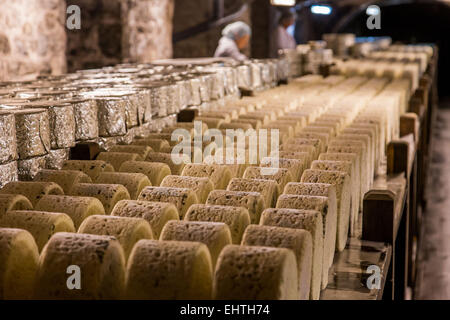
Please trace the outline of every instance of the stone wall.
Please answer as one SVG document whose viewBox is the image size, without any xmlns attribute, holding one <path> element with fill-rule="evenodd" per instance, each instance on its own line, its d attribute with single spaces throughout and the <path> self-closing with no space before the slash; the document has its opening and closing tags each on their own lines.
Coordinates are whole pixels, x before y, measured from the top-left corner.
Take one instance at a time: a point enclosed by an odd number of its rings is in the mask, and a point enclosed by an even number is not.
<svg viewBox="0 0 450 320">
<path fill-rule="evenodd" d="M 66 35 L 65 30 L 66 12 L 66 6 L 63 0 L 0 0 L 0 81 L 7 80 L 16 80 L 31 79 L 40 74 L 60 74 L 66 72 Z"/>
</svg>

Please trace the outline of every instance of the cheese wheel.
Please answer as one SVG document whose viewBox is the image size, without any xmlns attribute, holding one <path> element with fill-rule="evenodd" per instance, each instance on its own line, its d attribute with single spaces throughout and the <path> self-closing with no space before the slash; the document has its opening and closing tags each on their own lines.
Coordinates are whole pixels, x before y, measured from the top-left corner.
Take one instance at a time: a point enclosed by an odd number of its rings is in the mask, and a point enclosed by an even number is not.
<svg viewBox="0 0 450 320">
<path fill-rule="evenodd" d="M 253 127 L 250 123 L 236 122 L 231 122 L 229 123 L 224 123 L 220 124 L 218 129 L 222 130 L 225 129 L 225 130 L 229 129 L 233 130 L 237 129 L 241 129 L 245 131 L 251 129 L 253 129 Z"/>
<path fill-rule="evenodd" d="M 8 211 L 0 216 L 0 227 L 7 228 L 17 228 L 26 230 L 32 234 L 40 252 L 44 246 L 51 237 L 54 234 L 58 232 L 75 232 L 75 228 L 73 223 L 69 216 L 63 213 L 59 213 L 36 211 Z"/>
<path fill-rule="evenodd" d="M 166 202 L 174 204 L 178 211 L 180 219 L 183 219 L 186 213 L 190 206 L 194 204 L 199 203 L 196 193 L 192 189 L 184 188 L 160 187 L 146 187 L 141 193 L 137 199 L 143 201 L 162 202 Z"/>
<path fill-rule="evenodd" d="M 203 243 L 208 247 L 210 253 L 212 265 L 212 269 L 215 270 L 217 259 L 222 249 L 227 245 L 232 244 L 231 233 L 229 227 L 225 223 L 215 222 L 178 221 L 171 220 L 165 225 L 161 233 L 160 240 L 192 241 Z"/>
<path fill-rule="evenodd" d="M 181 157 L 181 159 L 187 158 L 186 159 L 188 160 L 184 163 L 197 162 L 201 162 L 203 158 L 203 155 L 202 148 L 195 146 L 192 144 L 181 143 L 177 145 L 163 147 L 158 151 L 161 153 L 170 154 L 171 156 L 176 155 L 177 157 Z M 178 152 L 174 152 L 174 148 L 178 148 L 176 151 L 178 150 Z M 190 148 L 189 151 L 184 150 L 187 148 Z M 179 149 L 182 147 L 183 147 L 183 149 Z"/>
<path fill-rule="evenodd" d="M 181 157 L 180 162 L 179 164 L 174 163 L 172 159 L 172 155 L 169 153 L 163 153 L 151 152 L 151 154 L 150 152 L 145 160 L 149 162 L 154 162 L 163 163 L 167 164 L 170 168 L 172 174 L 177 175 L 181 174 L 182 171 L 186 163 L 190 163 L 191 162 L 190 157 Z"/>
<path fill-rule="evenodd" d="M 133 145 L 113 145 L 109 150 L 110 152 L 129 153 L 133 153 L 137 154 L 143 159 L 147 158 L 148 153 L 153 151 L 152 147 L 147 146 Z"/>
<path fill-rule="evenodd" d="M 284 144 L 289 145 L 306 145 L 313 146 L 316 150 L 318 152 L 323 152 L 325 151 L 325 147 L 320 139 L 306 138 L 297 138 L 295 137 L 290 139 Z M 288 148 L 282 147 L 283 150 L 291 150 Z"/>
<path fill-rule="evenodd" d="M 289 170 L 289 171 L 294 182 L 299 181 L 303 172 L 306 167 L 306 160 L 290 159 L 284 158 L 280 158 L 266 157 L 261 160 L 260 166 L 265 167 L 271 167 L 273 168 L 277 166 L 281 168 Z"/>
<path fill-rule="evenodd" d="M 177 208 L 172 203 L 156 202 L 147 201 L 125 200 L 117 202 L 110 216 L 137 218 L 141 218 L 145 220 L 150 224 L 154 238 L 159 239 L 161 231 L 166 223 L 171 220 L 179 220 L 179 214 Z"/>
<path fill-rule="evenodd" d="M 248 124 L 252 126 L 250 127 L 256 130 L 260 129 L 262 125 L 262 121 L 257 119 L 247 119 L 239 118 L 235 120 L 233 120 L 233 123 L 238 124 Z"/>
<path fill-rule="evenodd" d="M 25 196 L 14 194 L 0 194 L 0 218 L 3 213 L 14 210 L 32 210 L 33 208 L 32 204 L 31 203 Z"/>
<path fill-rule="evenodd" d="M 332 220 L 332 232 L 334 235 L 337 231 L 337 209 L 336 190 L 335 186 L 331 184 L 317 183 L 290 183 L 286 185 L 284 190 L 284 194 L 299 195 L 313 196 L 328 197 L 328 214 L 323 215 L 323 219 L 324 225 L 328 225 L 327 219 Z M 330 250 L 327 254 L 329 256 L 329 260 L 327 262 L 327 266 L 330 267 L 332 266 L 333 262 L 335 247 L 335 240 L 331 238 L 330 241 L 332 242 L 327 245 Z"/>
<path fill-rule="evenodd" d="M 102 184 L 120 184 L 124 186 L 128 191 L 131 199 L 136 200 L 142 190 L 146 187 L 151 185 L 150 181 L 146 175 L 139 173 L 134 173 L 112 172 L 106 173 L 101 173 L 95 182 Z"/>
<path fill-rule="evenodd" d="M 322 279 L 323 261 L 323 228 L 322 215 L 320 212 L 308 210 L 282 209 L 275 209 L 271 208 L 264 211 L 261 217 L 260 225 L 299 229 L 304 229 L 310 232 L 313 240 L 312 266 L 310 296 L 310 300 L 318 300 L 320 296 L 320 292 Z"/>
<path fill-rule="evenodd" d="M 237 112 L 235 111 L 231 111 L 231 113 L 225 112 L 217 112 L 214 111 L 210 112 L 201 112 L 201 117 L 214 118 L 216 118 L 223 119 L 225 123 L 230 122 L 232 118 L 231 114 L 232 116 L 233 114 L 233 118 L 237 118 Z"/>
<path fill-rule="evenodd" d="M 116 203 L 121 200 L 129 200 L 130 196 L 127 190 L 123 185 L 117 184 L 96 184 L 81 183 L 74 185 L 72 191 L 72 195 L 74 196 L 93 197 L 98 199 L 103 205 L 106 214 L 109 215 L 113 209 Z"/>
<path fill-rule="evenodd" d="M 364 194 L 361 188 L 361 180 L 360 175 L 361 173 L 359 159 L 357 154 L 353 153 L 323 153 L 319 156 L 319 160 L 340 161 L 349 161 L 352 163 L 354 175 L 355 175 L 355 180 L 357 181 L 356 186 L 356 187 L 359 192 L 359 196 L 358 197 L 360 205 L 361 210 L 362 209 Z"/>
<path fill-rule="evenodd" d="M 148 178 L 153 186 L 159 186 L 164 178 L 166 176 L 171 174 L 171 171 L 168 165 L 164 163 L 153 162 L 139 161 L 125 161 L 121 166 L 119 171 L 122 172 L 134 173 L 138 173 L 145 174 Z"/>
<path fill-rule="evenodd" d="M 336 238 L 336 225 L 337 219 L 335 207 L 330 207 L 328 198 L 321 196 L 297 195 L 283 194 L 278 199 L 277 204 L 277 208 L 284 208 L 302 210 L 312 210 L 321 212 L 324 229 L 324 234 L 323 235 L 324 239 L 322 283 L 322 289 L 325 289 L 328 283 L 328 271 L 332 263 L 334 257 Z"/>
<path fill-rule="evenodd" d="M 213 299 L 226 300 L 294 300 L 298 298 L 298 280 L 296 259 L 292 250 L 281 248 L 229 245 L 223 249 L 219 257 L 215 273 L 213 287 Z"/>
<path fill-rule="evenodd" d="M 123 163 L 127 161 L 141 161 L 145 160 L 142 157 L 135 153 L 115 152 L 101 152 L 97 157 L 96 159 L 105 161 L 109 163 L 114 167 L 115 171 L 119 171 L 120 168 Z"/>
<path fill-rule="evenodd" d="M 279 151 L 277 157 L 282 158 L 290 159 L 294 159 L 302 161 L 304 161 L 306 165 L 305 168 L 310 166 L 310 164 L 312 161 L 312 156 L 310 153 L 306 152 L 286 151 Z M 272 155 L 271 158 L 276 157 L 276 155 Z"/>
<path fill-rule="evenodd" d="M 114 168 L 108 163 L 104 161 L 96 160 L 66 160 L 63 165 L 62 170 L 76 170 L 84 172 L 87 175 L 94 181 L 96 180 L 100 173 L 105 172 L 114 172 Z"/>
<path fill-rule="evenodd" d="M 298 279 L 298 299 L 303 300 L 309 300 L 310 292 L 312 265 L 312 237 L 310 232 L 306 230 L 295 229 L 256 225 L 250 225 L 247 228 L 243 236 L 242 245 L 251 246 L 262 246 L 283 248 L 290 249 L 295 253 L 297 259 Z"/>
<path fill-rule="evenodd" d="M 265 208 L 265 201 L 261 193 L 255 192 L 226 191 L 222 190 L 213 190 L 209 195 L 206 204 L 213 205 L 219 205 L 239 207 L 243 207 L 247 209 L 250 215 L 251 223 L 256 224 L 259 222 L 260 216 L 262 212 Z"/>
<path fill-rule="evenodd" d="M 123 250 L 120 244 L 114 237 L 72 233 L 56 233 L 48 242 L 41 253 L 36 281 L 34 298 L 49 300 L 72 299 L 79 300 L 120 299 L 123 293 L 125 278 L 125 260 Z M 69 289 L 77 286 L 76 275 L 80 278 L 80 289 Z"/>
<path fill-rule="evenodd" d="M 70 194 L 72 188 L 75 184 L 80 183 L 93 183 L 90 177 L 82 172 L 74 170 L 42 170 L 35 176 L 34 181 L 41 182 L 53 182 L 58 184 L 63 190 L 65 194 Z"/>
<path fill-rule="evenodd" d="M 163 147 L 167 147 L 169 146 L 169 142 L 167 140 L 161 139 L 155 139 L 148 138 L 144 139 L 138 139 L 134 141 L 133 141 L 132 145 L 142 146 L 146 146 L 151 147 L 152 150 L 156 152 L 159 152 Z"/>
<path fill-rule="evenodd" d="M 136 300 L 148 299 L 159 300 L 205 300 L 211 298 L 212 282 L 212 267 L 210 254 L 208 248 L 204 244 L 196 242 L 142 240 L 135 245 L 130 256 L 127 269 L 126 298 Z"/>
<path fill-rule="evenodd" d="M 49 212 L 59 212 L 67 214 L 72 220 L 76 229 L 77 229 L 86 218 L 92 215 L 105 215 L 105 210 L 102 203 L 97 198 L 91 197 L 80 197 L 56 195 L 44 195 L 38 202 L 35 207 L 35 210 Z"/>
<path fill-rule="evenodd" d="M 325 133 L 313 132 L 301 132 L 295 136 L 294 139 L 319 139 L 323 148 L 322 150 L 325 150 L 329 140 L 329 135 Z"/>
<path fill-rule="evenodd" d="M 7 228 L 0 228 L 0 300 L 17 300 L 30 299 L 32 296 L 34 282 L 38 266 L 39 256 L 38 248 L 32 235 L 26 230 Z"/>
<path fill-rule="evenodd" d="M 312 162 L 311 169 L 331 171 L 340 171 L 345 172 L 349 175 L 351 183 L 351 190 L 350 229 L 350 235 L 352 236 L 356 235 L 357 224 L 358 220 L 358 215 L 360 207 L 359 194 L 360 193 L 356 179 L 356 176 L 352 170 L 353 168 L 352 163 L 348 161 L 339 161 L 321 160 L 317 160 Z"/>
<path fill-rule="evenodd" d="M 264 199 L 265 207 L 274 207 L 279 193 L 278 184 L 273 180 L 253 179 L 249 179 L 233 178 L 228 185 L 227 191 L 233 191 L 256 192 L 261 193 Z"/>
<path fill-rule="evenodd" d="M 231 233 L 232 244 L 240 244 L 244 232 L 246 228 L 250 223 L 250 216 L 248 210 L 242 207 L 238 207 L 214 205 L 194 204 L 189 209 L 184 218 L 185 221 L 196 221 L 219 222 L 227 224 Z"/>
<path fill-rule="evenodd" d="M 197 117 L 196 116 L 195 121 L 201 121 L 205 123 L 210 129 L 215 128 L 219 128 L 219 127 L 222 123 L 226 123 L 224 121 L 224 119 L 212 117 Z"/>
<path fill-rule="evenodd" d="M 226 189 L 227 186 L 231 178 L 231 173 L 230 169 L 226 166 L 222 165 L 195 164 L 187 164 L 184 168 L 181 175 L 183 176 L 200 177 L 209 177 L 212 183 L 213 183 L 214 189 Z"/>
<path fill-rule="evenodd" d="M 161 187 L 185 188 L 193 190 L 196 193 L 199 203 L 205 203 L 207 199 L 210 192 L 214 190 L 214 186 L 211 180 L 207 177 L 203 178 L 192 177 L 171 175 L 165 177 L 161 183 Z"/>
<path fill-rule="evenodd" d="M 337 251 L 343 251 L 347 242 L 350 217 L 350 213 L 351 193 L 349 176 L 345 172 L 337 171 L 329 171 L 308 169 L 303 173 L 301 182 L 314 183 L 325 183 L 334 185 L 336 189 L 337 209 L 337 222 L 336 245 Z"/>
<path fill-rule="evenodd" d="M 293 181 L 293 179 L 288 169 L 278 168 L 259 167 L 255 167 L 251 166 L 246 169 L 243 177 L 246 179 L 253 179 L 274 180 L 278 185 L 278 194 L 281 194 L 284 188 L 287 183 Z"/>
<path fill-rule="evenodd" d="M 10 182 L 0 189 L 0 194 L 19 194 L 24 196 L 30 201 L 33 206 L 45 195 L 62 195 L 65 193 L 62 189 L 58 184 L 51 182 Z"/>
<path fill-rule="evenodd" d="M 127 260 L 135 243 L 142 239 L 153 239 L 153 235 L 152 230 L 149 224 L 146 220 L 139 218 L 135 218 L 115 216 L 93 215 L 83 221 L 78 230 L 78 233 L 113 236 L 119 241 L 124 251 L 125 260 Z"/>
</svg>

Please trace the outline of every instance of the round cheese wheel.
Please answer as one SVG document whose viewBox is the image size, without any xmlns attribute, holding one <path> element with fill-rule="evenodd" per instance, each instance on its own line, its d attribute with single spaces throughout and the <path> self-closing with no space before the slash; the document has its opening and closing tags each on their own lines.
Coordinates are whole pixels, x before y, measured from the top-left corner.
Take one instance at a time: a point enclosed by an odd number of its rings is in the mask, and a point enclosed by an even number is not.
<svg viewBox="0 0 450 320">
<path fill-rule="evenodd" d="M 146 299 L 163 300 L 203 300 L 211 298 L 212 280 L 212 267 L 210 254 L 206 245 L 198 242 L 164 241 L 148 240 L 141 240 L 135 246 L 130 256 L 127 271 L 126 298 L 138 300 Z"/>
<path fill-rule="evenodd" d="M 152 148 L 155 152 L 159 152 L 163 147 L 167 147 L 169 146 L 169 142 L 167 140 L 161 139 L 145 138 L 147 139 L 138 139 L 134 141 L 133 141 L 132 145 L 147 146 Z"/>
<path fill-rule="evenodd" d="M 31 203 L 25 196 L 12 194 L 0 194 L 0 218 L 2 214 L 12 210 L 32 210 L 33 208 L 32 204 Z"/>
<path fill-rule="evenodd" d="M 292 179 L 296 182 L 300 180 L 302 174 L 306 167 L 306 159 L 301 160 L 297 159 L 277 158 L 269 157 L 265 157 L 261 160 L 260 167 L 269 167 L 274 168 L 278 167 L 281 168 L 286 169 L 290 172 Z"/>
<path fill-rule="evenodd" d="M 152 230 L 149 224 L 146 220 L 139 218 L 135 218 L 115 216 L 93 215 L 83 221 L 79 228 L 78 233 L 113 236 L 120 242 L 124 251 L 125 260 L 126 258 L 127 260 L 135 243 L 142 239 L 153 239 L 153 235 Z"/>
<path fill-rule="evenodd" d="M 58 232 L 75 232 L 75 228 L 73 223 L 69 216 L 63 213 L 46 212 L 38 211 L 10 211 L 0 215 L 0 227 L 7 228 L 17 228 L 26 230 L 32 234 L 40 252 L 44 246 L 51 237 L 54 234 Z"/>
<path fill-rule="evenodd" d="M 123 250 L 120 244 L 114 237 L 72 233 L 56 233 L 48 242 L 41 253 L 35 287 L 34 298 L 49 300 L 72 299 L 79 300 L 120 299 L 123 293 L 125 278 L 125 260 Z M 76 289 L 79 281 L 80 289 Z"/>
<path fill-rule="evenodd" d="M 340 171 L 345 172 L 349 175 L 350 179 L 351 190 L 350 229 L 350 235 L 356 235 L 356 231 L 358 222 L 359 211 L 360 207 L 359 196 L 359 187 L 356 180 L 356 176 L 353 171 L 353 167 L 351 162 L 347 161 L 341 161 L 319 160 L 314 160 L 311 166 L 311 170 L 312 169 L 331 171 Z"/>
<path fill-rule="evenodd" d="M 148 153 L 153 151 L 152 147 L 147 146 L 133 145 L 115 145 L 111 147 L 109 151 L 112 152 L 129 153 L 133 153 L 137 154 L 143 159 L 147 158 Z"/>
<path fill-rule="evenodd" d="M 239 119 L 233 120 L 233 123 L 237 124 L 241 123 L 242 124 L 247 124 L 251 125 L 251 129 L 252 128 L 256 130 L 257 130 L 261 128 L 262 124 L 261 120 L 255 119 L 247 119 L 237 118 Z"/>
<path fill-rule="evenodd" d="M 243 177 L 246 179 L 253 179 L 274 180 L 278 185 L 278 194 L 281 194 L 284 188 L 287 183 L 293 181 L 293 179 L 288 169 L 278 168 L 259 167 L 255 167 L 251 166 L 246 169 Z"/>
<path fill-rule="evenodd" d="M 210 253 L 213 271 L 215 268 L 216 262 L 221 250 L 232 242 L 230 229 L 225 223 L 215 222 L 176 221 L 172 220 L 165 225 L 161 233 L 160 240 L 194 241 L 204 243 L 208 248 Z"/>
<path fill-rule="evenodd" d="M 312 160 L 312 155 L 306 152 L 288 151 L 279 151 L 277 157 L 281 158 L 292 159 L 300 160 L 305 162 L 305 167 L 309 167 Z M 274 157 L 277 156 L 272 154 L 271 157 Z"/>
<path fill-rule="evenodd" d="M 281 248 L 229 245 L 222 250 L 218 260 L 214 278 L 213 289 L 213 299 L 226 300 L 294 300 L 298 298 L 298 280 L 296 260 L 295 256 L 292 250 Z"/>
<path fill-rule="evenodd" d="M 120 184 L 124 186 L 128 191 L 131 199 L 136 200 L 142 190 L 146 187 L 151 185 L 150 181 L 146 175 L 139 173 L 137 173 L 109 172 L 111 173 L 101 173 L 98 178 L 95 182 L 102 184 Z"/>
<path fill-rule="evenodd" d="M 105 210 L 102 203 L 96 197 L 79 197 L 73 196 L 51 195 L 47 195 L 42 197 L 36 205 L 34 210 L 49 212 L 59 212 L 67 214 L 72 220 L 76 229 L 77 229 L 86 218 L 92 215 L 105 215 Z"/>
<path fill-rule="evenodd" d="M 265 208 L 265 201 L 261 193 L 255 192 L 226 191 L 222 190 L 213 190 L 209 195 L 206 204 L 213 205 L 222 205 L 227 206 L 242 207 L 247 209 L 250 215 L 251 221 L 252 224 L 256 224 L 259 222 L 260 216 L 262 212 Z"/>
<path fill-rule="evenodd" d="M 258 192 L 263 196 L 265 203 L 265 207 L 275 207 L 278 194 L 278 184 L 274 180 L 252 179 L 247 179 L 233 178 L 228 185 L 227 190 L 230 191 Z"/>
<path fill-rule="evenodd" d="M 184 168 L 181 175 L 183 176 L 200 177 L 209 177 L 214 186 L 214 189 L 226 189 L 227 185 L 231 178 L 231 173 L 230 169 L 226 166 L 222 165 L 195 164 L 187 164 Z"/>
<path fill-rule="evenodd" d="M 130 200 L 130 196 L 127 190 L 123 185 L 117 184 L 96 184 L 80 183 L 75 185 L 72 189 L 72 195 L 74 196 L 93 197 L 98 199 L 103 205 L 106 214 L 109 215 L 113 209 L 116 203 L 121 200 Z"/>
<path fill-rule="evenodd" d="M 161 187 L 186 188 L 193 190 L 196 194 L 199 201 L 199 203 L 205 203 L 207 199 L 210 192 L 214 190 L 214 186 L 211 180 L 208 177 L 202 178 L 186 176 L 181 176 L 171 175 L 165 177 L 161 184 Z"/>
<path fill-rule="evenodd" d="M 164 178 L 166 176 L 171 174 L 170 168 L 167 164 L 163 163 L 154 162 L 138 161 L 126 161 L 121 165 L 120 172 L 141 173 L 146 175 L 151 182 L 151 185 L 155 186 L 159 186 Z"/>
<path fill-rule="evenodd" d="M 224 123 L 220 124 L 218 129 L 233 129 L 231 130 L 239 129 L 246 130 L 253 129 L 253 127 L 251 124 L 247 123 L 237 122 L 238 123 L 232 122 L 228 123 Z"/>
<path fill-rule="evenodd" d="M 242 207 L 223 206 L 217 205 L 197 204 L 193 204 L 189 209 L 184 219 L 186 221 L 196 221 L 219 222 L 227 224 L 231 233 L 232 243 L 235 244 L 240 244 L 245 229 L 250 223 L 250 216 L 247 209 Z"/>
<path fill-rule="evenodd" d="M 242 245 L 253 246 L 262 246 L 283 248 L 290 249 L 296 254 L 298 273 L 298 299 L 303 300 L 309 300 L 310 292 L 312 265 L 312 237 L 310 232 L 306 230 L 256 225 L 250 225 L 247 228 L 243 236 Z"/>
<path fill-rule="evenodd" d="M 167 164 L 170 168 L 172 174 L 177 175 L 181 174 L 182 171 L 186 163 L 190 163 L 191 162 L 190 157 L 186 156 L 176 156 L 177 160 L 181 160 L 178 164 L 174 163 L 172 159 L 172 154 L 168 153 L 150 152 L 145 160 L 149 162 L 154 162 L 163 163 Z"/>
<path fill-rule="evenodd" d="M 310 210 L 278 209 L 269 208 L 264 211 L 261 217 L 260 225 L 272 226 L 297 229 L 304 229 L 310 232 L 313 240 L 313 247 L 312 270 L 311 279 L 310 300 L 319 300 L 322 279 L 323 263 L 323 227 L 322 216 L 320 212 Z"/>
<path fill-rule="evenodd" d="M 96 160 L 66 160 L 63 165 L 62 170 L 76 170 L 84 172 L 87 175 L 94 181 L 95 181 L 100 173 L 105 172 L 114 172 L 114 168 L 108 163 L 104 161 Z"/>
<path fill-rule="evenodd" d="M 334 185 L 336 189 L 337 209 L 337 224 L 336 245 L 337 251 L 343 251 L 347 242 L 350 219 L 350 208 L 352 191 L 350 187 L 350 179 L 347 173 L 339 171 L 329 171 L 308 169 L 303 173 L 301 182 L 318 183 L 325 183 Z"/>
<path fill-rule="evenodd" d="M 222 123 L 226 123 L 224 121 L 224 119 L 211 117 L 197 117 L 196 116 L 195 121 L 201 121 L 205 123 L 210 129 L 215 128 L 219 128 L 219 127 Z"/>
<path fill-rule="evenodd" d="M 174 204 L 178 211 L 180 219 L 183 219 L 187 211 L 192 204 L 200 203 L 199 202 L 196 194 L 193 190 L 186 188 L 160 187 L 146 187 L 141 193 L 137 200 L 145 201 L 160 202 L 166 202 Z"/>
<path fill-rule="evenodd" d="M 80 183 L 93 183 L 90 177 L 82 172 L 74 170 L 42 170 L 35 176 L 34 181 L 39 182 L 53 182 L 58 184 L 63 189 L 65 194 L 70 194 L 72 188 L 75 184 Z"/>
<path fill-rule="evenodd" d="M 33 206 L 45 195 L 63 195 L 64 193 L 63 189 L 57 184 L 52 182 L 10 182 L 0 189 L 0 194 L 19 194 L 24 196 L 30 201 Z"/>
<path fill-rule="evenodd" d="M 282 194 L 277 201 L 277 208 L 284 208 L 310 210 L 318 211 L 322 213 L 324 228 L 324 244 L 322 285 L 322 289 L 324 289 L 328 283 L 328 271 L 332 263 L 334 257 L 336 238 L 336 228 L 337 220 L 336 207 L 330 207 L 328 198 L 320 196 L 298 195 Z"/>
<path fill-rule="evenodd" d="M 161 202 L 127 200 L 122 200 L 116 204 L 111 214 L 113 216 L 136 218 L 141 218 L 147 221 L 150 225 L 155 239 L 159 239 L 162 229 L 167 222 L 171 220 L 179 220 L 179 214 L 177 208 L 173 204 Z"/>
<path fill-rule="evenodd" d="M 32 296 L 34 282 L 38 266 L 39 254 L 37 246 L 32 235 L 26 230 L 7 228 L 0 228 L 0 300 L 30 299 Z"/>
<path fill-rule="evenodd" d="M 96 159 L 105 161 L 109 163 L 114 167 L 115 171 L 119 171 L 120 168 L 123 163 L 127 161 L 143 161 L 142 157 L 135 153 L 115 152 L 101 152 L 97 157 Z"/>
<path fill-rule="evenodd" d="M 168 146 L 164 147 L 159 150 L 160 153 L 170 154 L 171 158 L 172 156 L 181 157 L 181 159 L 186 159 L 186 163 L 195 162 L 201 162 L 203 158 L 203 156 L 202 147 L 195 146 L 192 144 L 179 143 L 179 144 L 172 146 Z M 189 148 L 187 152 L 185 148 Z M 179 149 L 182 147 L 183 147 L 183 149 Z"/>
</svg>

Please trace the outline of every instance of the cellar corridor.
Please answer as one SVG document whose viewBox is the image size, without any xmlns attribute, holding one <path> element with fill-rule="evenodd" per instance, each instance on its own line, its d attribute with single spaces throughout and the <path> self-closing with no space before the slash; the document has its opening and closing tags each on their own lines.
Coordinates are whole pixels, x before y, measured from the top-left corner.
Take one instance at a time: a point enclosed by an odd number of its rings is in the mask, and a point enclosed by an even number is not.
<svg viewBox="0 0 450 320">
<path fill-rule="evenodd" d="M 449 213 L 450 209 L 450 172 L 450 102 L 448 99 L 444 106 L 441 104 L 433 131 L 433 146 L 432 157 L 430 166 L 429 185 L 427 197 L 427 208 L 423 216 L 422 239 L 418 254 L 418 283 L 415 296 L 416 299 L 450 299 L 450 217 Z"/>
</svg>

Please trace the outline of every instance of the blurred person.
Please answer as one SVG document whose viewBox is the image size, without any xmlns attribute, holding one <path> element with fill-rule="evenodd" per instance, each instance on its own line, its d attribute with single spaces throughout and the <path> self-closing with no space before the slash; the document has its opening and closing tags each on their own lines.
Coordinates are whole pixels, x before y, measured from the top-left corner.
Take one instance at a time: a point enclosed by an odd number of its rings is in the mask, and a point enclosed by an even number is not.
<svg viewBox="0 0 450 320">
<path fill-rule="evenodd" d="M 239 61 L 243 61 L 249 59 L 240 51 L 247 47 L 251 36 L 251 28 L 243 22 L 239 21 L 230 24 L 225 27 L 222 32 L 222 36 L 220 40 L 217 48 L 215 52 L 214 57 L 230 57 L 234 59 Z"/>
<path fill-rule="evenodd" d="M 280 50 L 287 49 L 295 49 L 297 44 L 293 36 L 288 33 L 287 29 L 295 23 L 295 17 L 293 13 L 289 11 L 285 11 L 287 12 L 283 12 L 279 20 L 277 27 L 274 31 L 271 38 L 272 43 L 271 46 L 271 58 L 277 58 Z"/>
</svg>

